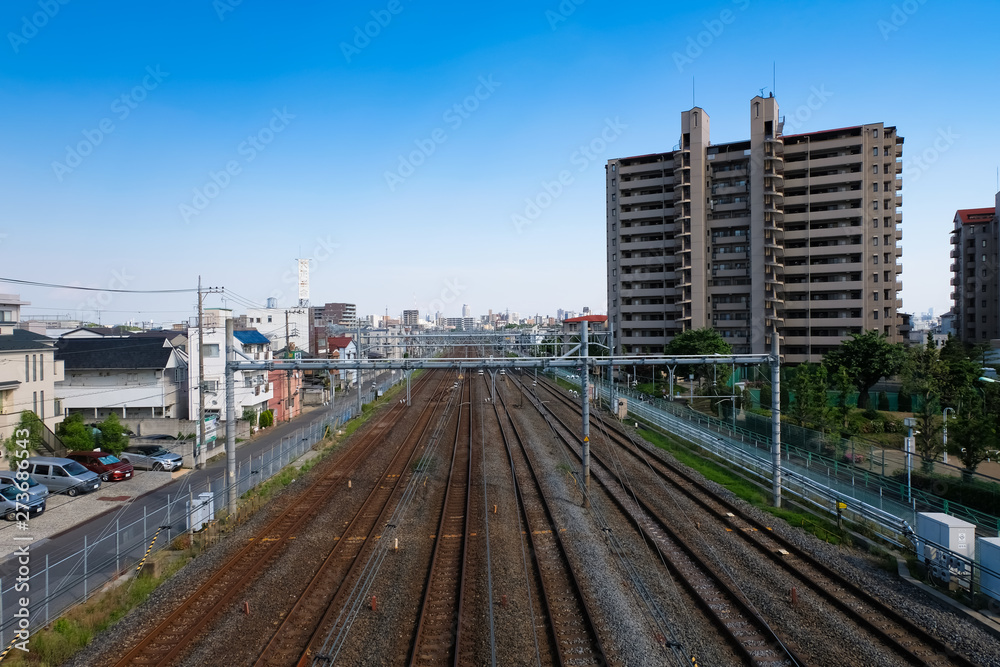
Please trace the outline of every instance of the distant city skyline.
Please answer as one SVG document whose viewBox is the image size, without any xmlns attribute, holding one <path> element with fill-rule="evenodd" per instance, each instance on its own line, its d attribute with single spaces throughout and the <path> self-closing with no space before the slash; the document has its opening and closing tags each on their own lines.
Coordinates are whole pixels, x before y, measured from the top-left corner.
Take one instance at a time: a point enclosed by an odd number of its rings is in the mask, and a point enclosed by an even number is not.
<svg viewBox="0 0 1000 667">
<path fill-rule="evenodd" d="M 604 166 L 608 158 L 668 151 L 676 144 L 679 114 L 696 103 L 712 116 L 713 135 L 719 143 L 747 136 L 746 104 L 755 94 L 775 92 L 789 133 L 891 120 L 904 138 L 902 310 L 945 313 L 950 304 L 948 236 L 956 209 L 992 206 L 997 187 L 993 32 L 1000 6 L 980 3 L 841 3 L 833 13 L 826 5 L 732 1 L 684 5 L 644 2 L 626 12 L 609 2 L 408 5 L 360 47 L 354 39 L 385 5 L 300 7 L 286 11 L 251 3 L 156 7 L 114 0 L 101 4 L 57 3 L 48 15 L 36 0 L 13 0 L 0 7 L 6 46 L 0 50 L 0 83 L 9 95 L 0 172 L 4 205 L 0 231 L 5 277 L 96 288 L 88 293 L 0 283 L 0 292 L 22 294 L 25 316 L 71 315 L 105 322 L 185 320 L 196 311 L 192 294 L 144 295 L 109 290 L 194 288 L 200 274 L 205 285 L 223 286 L 261 308 L 271 296 L 283 307 L 296 304 L 296 259 L 312 260 L 311 302 L 352 302 L 365 314 L 415 310 L 460 316 L 462 303 L 542 315 L 576 303 L 606 314 Z M 205 304 L 225 305 L 215 294 Z"/>
</svg>

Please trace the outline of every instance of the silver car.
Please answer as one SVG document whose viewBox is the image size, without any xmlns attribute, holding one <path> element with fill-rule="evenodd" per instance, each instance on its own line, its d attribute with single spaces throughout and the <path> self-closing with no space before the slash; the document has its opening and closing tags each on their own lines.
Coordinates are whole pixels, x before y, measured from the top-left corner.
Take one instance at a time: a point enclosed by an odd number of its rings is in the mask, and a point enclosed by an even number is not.
<svg viewBox="0 0 1000 667">
<path fill-rule="evenodd" d="M 17 474 L 13 471 L 2 471 L 0 474 L 0 486 L 11 484 L 26 492 L 33 498 L 39 498 L 43 499 L 49 496 L 50 493 L 47 487 L 25 473 L 21 473 L 23 479 L 18 479 Z"/>
<path fill-rule="evenodd" d="M 180 455 L 173 453 L 158 445 L 135 445 L 126 447 L 120 456 L 121 460 L 130 463 L 135 469 L 145 469 L 157 471 L 162 470 L 171 472 L 181 467 L 183 459 Z"/>
<path fill-rule="evenodd" d="M 26 493 L 21 492 L 15 485 L 5 485 L 0 488 L 0 513 L 7 521 L 26 521 L 31 517 L 38 516 L 45 510 L 46 502 L 44 498 L 36 498 Z"/>
</svg>

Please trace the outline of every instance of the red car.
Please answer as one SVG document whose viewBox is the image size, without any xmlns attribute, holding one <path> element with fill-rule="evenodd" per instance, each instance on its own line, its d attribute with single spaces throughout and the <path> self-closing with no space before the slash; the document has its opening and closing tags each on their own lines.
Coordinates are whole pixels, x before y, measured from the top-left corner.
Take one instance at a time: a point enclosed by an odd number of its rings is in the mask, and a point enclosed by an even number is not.
<svg viewBox="0 0 1000 667">
<path fill-rule="evenodd" d="M 65 457 L 76 461 L 93 472 L 99 475 L 102 481 L 122 481 L 132 478 L 134 471 L 132 464 L 120 460 L 110 452 L 92 451 L 75 451 L 67 453 Z"/>
</svg>

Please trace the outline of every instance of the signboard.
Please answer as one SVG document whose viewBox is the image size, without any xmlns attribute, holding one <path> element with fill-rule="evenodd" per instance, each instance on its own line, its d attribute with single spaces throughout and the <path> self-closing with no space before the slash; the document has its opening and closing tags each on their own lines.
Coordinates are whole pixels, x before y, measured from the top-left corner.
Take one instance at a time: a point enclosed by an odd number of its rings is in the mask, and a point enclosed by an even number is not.
<svg viewBox="0 0 1000 667">
<path fill-rule="evenodd" d="M 218 416 L 213 415 L 204 419 L 205 425 L 205 442 L 210 445 L 216 441 L 217 437 Z M 200 441 L 200 428 L 199 431 L 195 434 L 197 446 L 200 448 L 202 444 Z"/>
</svg>

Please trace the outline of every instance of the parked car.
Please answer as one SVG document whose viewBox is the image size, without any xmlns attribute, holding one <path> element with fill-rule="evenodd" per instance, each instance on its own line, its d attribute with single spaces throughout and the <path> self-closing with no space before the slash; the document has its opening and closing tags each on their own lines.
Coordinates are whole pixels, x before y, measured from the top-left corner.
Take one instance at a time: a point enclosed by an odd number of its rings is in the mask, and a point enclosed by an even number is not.
<svg viewBox="0 0 1000 667">
<path fill-rule="evenodd" d="M 171 452 L 159 445 L 134 445 L 126 447 L 121 456 L 122 461 L 131 464 L 134 468 L 158 471 L 162 470 L 171 472 L 181 467 L 183 459 L 180 455 Z"/>
<path fill-rule="evenodd" d="M 26 475 L 27 479 L 23 480 L 18 480 L 14 471 L 0 471 L 0 485 L 11 484 L 16 486 L 24 492 L 26 492 L 34 498 L 46 498 L 50 493 L 49 489 L 29 475 Z"/>
<path fill-rule="evenodd" d="M 112 454 L 100 451 L 75 451 L 67 453 L 67 457 L 81 464 L 86 468 L 99 475 L 102 481 L 123 481 L 132 477 L 134 473 L 133 465 L 122 461 Z"/>
<path fill-rule="evenodd" d="M 31 476 L 54 492 L 64 492 L 71 497 L 79 494 L 98 490 L 101 485 L 101 479 L 97 474 L 89 470 L 76 461 L 67 458 L 57 457 L 31 457 L 26 459 L 27 471 Z"/>
<path fill-rule="evenodd" d="M 26 495 L 14 485 L 5 485 L 0 488 L 0 512 L 7 521 L 21 520 L 23 521 L 40 514 L 45 510 L 46 502 L 44 498 L 32 497 L 29 493 L 27 499 L 18 500 L 18 495 Z"/>
</svg>

